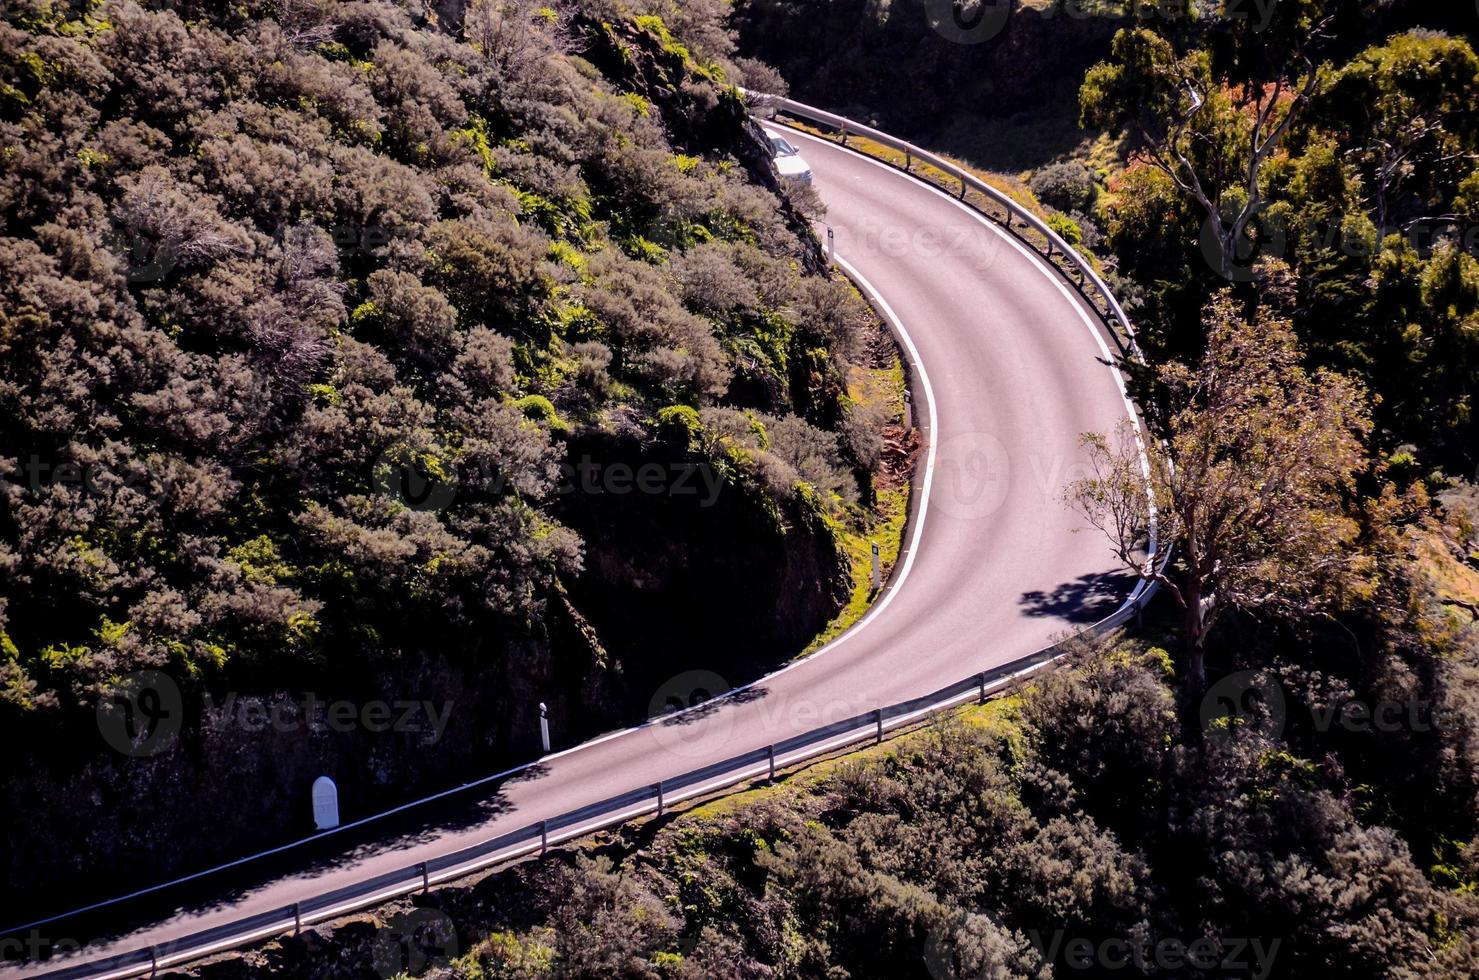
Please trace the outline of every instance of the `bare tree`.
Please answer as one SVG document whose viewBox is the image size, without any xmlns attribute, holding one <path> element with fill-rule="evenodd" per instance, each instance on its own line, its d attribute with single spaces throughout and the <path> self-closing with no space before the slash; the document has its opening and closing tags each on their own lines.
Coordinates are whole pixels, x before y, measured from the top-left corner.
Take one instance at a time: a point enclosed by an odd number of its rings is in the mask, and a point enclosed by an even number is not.
<svg viewBox="0 0 1479 980">
<path fill-rule="evenodd" d="M 277 19 L 289 44 L 300 51 L 311 49 L 335 39 L 338 26 L 330 21 L 328 4 L 320 0 L 277 0 Z"/>
<path fill-rule="evenodd" d="M 1200 45 L 1181 53 L 1172 39 L 1146 27 L 1120 32 L 1113 44 L 1114 60 L 1096 65 L 1087 75 L 1080 95 L 1084 124 L 1103 128 L 1130 127 L 1139 139 L 1138 155 L 1168 176 L 1179 191 L 1197 202 L 1206 215 L 1208 255 L 1225 278 L 1235 279 L 1240 244 L 1246 242 L 1250 227 L 1268 205 L 1262 172 L 1324 80 L 1314 55 L 1333 35 L 1332 28 L 1344 5 L 1340 0 L 1288 0 L 1270 7 L 1262 24 L 1244 21 L 1244 5 L 1232 5 L 1219 16 L 1188 19 L 1221 33 L 1225 64 L 1216 65 Z M 1195 39 L 1201 31 L 1187 31 Z"/>
<path fill-rule="evenodd" d="M 573 9 L 566 4 L 545 2 L 541 0 L 474 0 L 467 11 L 464 32 L 465 39 L 493 66 L 500 79 L 506 81 L 530 79 L 550 55 L 569 50 L 573 39 Z"/>
<path fill-rule="evenodd" d="M 1066 500 L 1106 534 L 1120 560 L 1144 578 L 1158 581 L 1182 608 L 1189 694 L 1197 695 L 1205 683 L 1204 642 L 1217 617 L 1227 610 L 1278 610 L 1297 615 L 1315 613 L 1346 591 L 1359 587 L 1371 564 L 1354 546 L 1360 529 L 1344 502 L 1368 461 L 1362 442 L 1371 425 L 1363 391 L 1347 377 L 1325 371 L 1305 372 L 1293 332 L 1286 322 L 1263 316 L 1250 325 L 1226 291 L 1206 307 L 1208 346 L 1196 369 L 1173 363 L 1159 372 L 1172 406 L 1164 449 L 1151 448 L 1148 474 L 1130 424 L 1114 436 L 1085 434 L 1092 467 L 1089 475 L 1066 488 Z M 1162 541 L 1174 542 L 1178 558 L 1171 569 L 1156 568 L 1142 549 L 1154 503 Z"/>
</svg>

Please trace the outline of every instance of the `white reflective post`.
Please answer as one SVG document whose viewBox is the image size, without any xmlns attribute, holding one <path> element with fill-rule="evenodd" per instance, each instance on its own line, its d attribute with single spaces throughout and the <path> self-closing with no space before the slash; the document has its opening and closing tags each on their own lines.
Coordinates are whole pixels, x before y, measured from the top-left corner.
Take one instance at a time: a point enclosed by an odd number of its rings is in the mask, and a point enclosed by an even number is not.
<svg viewBox="0 0 1479 980">
<path fill-rule="evenodd" d="M 337 786 L 329 776 L 319 776 L 312 785 L 312 806 L 316 829 L 322 831 L 336 827 L 340 824 L 337 796 Z"/>
<path fill-rule="evenodd" d="M 871 578 L 872 589 L 876 591 L 881 588 L 882 583 L 881 572 L 881 563 L 879 546 L 875 541 L 871 546 L 872 569 Z"/>
<path fill-rule="evenodd" d="M 540 724 L 542 751 L 545 753 L 549 753 L 551 749 L 551 745 L 548 718 L 548 713 L 547 704 L 539 702 Z"/>
<path fill-rule="evenodd" d="M 826 234 L 827 244 L 827 262 L 829 267 L 835 264 L 835 237 L 833 228 L 828 225 Z"/>
</svg>

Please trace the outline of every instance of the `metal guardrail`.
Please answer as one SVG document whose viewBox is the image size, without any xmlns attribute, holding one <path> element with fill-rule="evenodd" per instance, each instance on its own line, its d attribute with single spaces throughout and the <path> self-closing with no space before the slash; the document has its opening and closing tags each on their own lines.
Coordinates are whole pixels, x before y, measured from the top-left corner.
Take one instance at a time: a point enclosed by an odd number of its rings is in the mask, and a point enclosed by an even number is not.
<svg viewBox="0 0 1479 980">
<path fill-rule="evenodd" d="M 57 979 L 119 980 L 147 975 L 210 955 L 280 935 L 417 892 L 507 862 L 545 851 L 551 846 L 650 814 L 661 815 L 671 805 L 754 779 L 774 780 L 777 770 L 863 742 L 881 741 L 889 731 L 908 726 L 936 712 L 973 700 L 981 702 L 1032 677 L 1066 655 L 1061 644 L 1055 644 L 1004 665 L 966 677 L 934 692 L 825 725 L 807 732 L 517 830 L 442 857 L 412 865 L 300 902 L 199 932 L 163 946 L 153 946 L 40 974 Z M 1127 623 L 1156 589 L 1142 580 L 1121 607 L 1087 631 L 1106 632 Z"/>
<path fill-rule="evenodd" d="M 549 847 L 650 814 L 660 815 L 673 804 L 759 778 L 774 781 L 778 770 L 870 740 L 881 741 L 886 733 L 973 699 L 982 702 L 1029 679 L 1066 656 L 1065 642 L 1053 644 L 1004 665 L 968 676 L 927 695 L 884 706 L 581 808 L 446 855 L 359 882 L 304 901 L 204 930 L 167 944 L 148 947 L 39 974 L 59 980 L 117 980 L 148 975 L 204 957 L 280 935 L 402 897 L 504 863 L 546 851 Z M 946 160 L 882 132 L 788 99 L 765 97 L 783 112 L 860 135 L 905 152 L 907 161 L 918 159 L 962 181 L 962 198 L 967 188 L 979 190 L 1003 207 L 1039 233 L 1081 272 L 1080 287 L 1087 282 L 1099 293 L 1107 309 L 1100 312 L 1125 357 L 1139 360 L 1139 349 L 1128 319 L 1093 267 L 1038 218 L 1008 196 Z M 1079 633 L 1102 634 L 1121 627 L 1136 615 L 1157 590 L 1156 582 L 1140 578 L 1123 604 L 1113 613 Z M 1152 531 L 1148 553 L 1157 557 L 1156 537 Z M 737 692 L 728 692 L 705 704 L 721 702 Z M 1170 555 L 1158 555 L 1162 568 Z"/>
<path fill-rule="evenodd" d="M 959 197 L 964 200 L 968 191 L 975 190 L 1002 208 L 1005 214 L 1004 220 L 984 210 L 974 209 L 1020 235 L 1016 221 L 1040 235 L 1046 242 L 1046 257 L 1068 281 L 1086 294 L 1108 327 L 1123 356 L 1139 362 L 1141 354 L 1129 317 L 1091 262 L 1037 215 L 1009 195 L 943 157 L 886 133 L 839 115 L 783 97 L 743 90 L 752 110 L 780 113 L 827 127 L 839 133 L 841 143 L 846 146 L 849 135 L 861 136 L 905 154 L 904 172 L 913 173 L 916 160 L 951 177 L 960 183 Z M 1076 275 L 1076 279 L 1051 260 L 1060 258 Z"/>
</svg>

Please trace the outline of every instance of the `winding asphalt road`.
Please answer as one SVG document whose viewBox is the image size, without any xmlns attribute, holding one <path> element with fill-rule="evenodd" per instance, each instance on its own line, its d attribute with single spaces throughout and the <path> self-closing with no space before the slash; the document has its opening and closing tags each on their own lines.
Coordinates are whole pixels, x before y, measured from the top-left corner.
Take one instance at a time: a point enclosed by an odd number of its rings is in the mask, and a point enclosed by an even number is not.
<svg viewBox="0 0 1479 980">
<path fill-rule="evenodd" d="M 714 705 L 679 725 L 655 725 L 622 732 L 548 758 L 524 776 L 490 791 L 468 817 L 369 843 L 303 871 L 252 885 L 46 964 L 53 969 L 176 939 L 479 843 L 491 837 L 886 704 L 929 693 L 947 683 L 1030 653 L 1071 628 L 1102 618 L 1122 601 L 1130 583 L 1114 577 L 1115 562 L 1097 531 L 1085 530 L 1061 501 L 1061 490 L 1082 464 L 1079 433 L 1113 429 L 1129 410 L 1097 320 L 1075 292 L 1018 241 L 940 191 L 834 144 L 799 134 L 794 139 L 812 166 L 839 262 L 872 292 L 904 340 L 915 373 L 915 414 L 927 441 L 915 513 L 898 571 L 872 611 L 859 625 L 818 653 L 760 681 L 741 697 Z"/>
</svg>

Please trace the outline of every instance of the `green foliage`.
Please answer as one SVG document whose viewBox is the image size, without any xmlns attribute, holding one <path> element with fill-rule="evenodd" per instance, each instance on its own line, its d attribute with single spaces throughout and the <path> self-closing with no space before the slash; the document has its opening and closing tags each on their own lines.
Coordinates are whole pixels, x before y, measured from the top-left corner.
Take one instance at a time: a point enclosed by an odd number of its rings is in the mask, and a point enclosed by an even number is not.
<svg viewBox="0 0 1479 980">
<path fill-rule="evenodd" d="M 0 627 L 13 645 L 0 660 L 7 703 L 32 708 L 88 701 L 96 679 L 166 662 L 202 673 L 271 667 L 285 688 L 302 679 L 298 659 L 308 653 L 334 666 L 484 649 L 491 634 L 537 658 L 545 604 L 580 567 L 580 540 L 552 516 L 558 452 L 550 437 L 619 420 L 628 439 L 666 406 L 753 400 L 750 389 L 730 391 L 732 336 L 742 318 L 790 308 L 813 286 L 792 262 L 803 247 L 772 194 L 732 163 L 748 135 L 707 61 L 733 50 L 715 11 L 661 11 L 635 25 L 610 12 L 522 3 L 469 5 L 461 40 L 387 2 L 174 8 L 120 3 L 104 7 L 21 0 L 0 24 L 0 127 L 5 129 L 0 257 L 0 431 L 7 491 L 0 495 L 0 560 L 9 581 Z M 745 251 L 725 254 L 737 308 L 708 317 L 673 273 L 687 253 L 721 237 Z M 633 60 L 602 72 L 577 54 L 609 36 L 629 46 Z M 29 479 L 22 469 L 28 459 L 85 470 L 88 480 Z M 808 341 L 841 360 L 854 342 L 846 327 Z M 809 410 L 781 386 L 763 407 L 778 417 Z M 405 498 L 408 475 L 434 483 L 433 507 Z M 768 329 L 762 342 L 783 365 L 785 342 Z M 89 624 L 136 623 L 99 639 Z M 434 643 L 415 623 L 438 622 Z"/>
<path fill-rule="evenodd" d="M 685 449 L 695 445 L 702 435 L 704 430 L 703 424 L 698 412 L 690 406 L 682 405 L 672 405 L 659 409 L 656 415 L 659 434 L 674 445 Z"/>
<path fill-rule="evenodd" d="M 1096 186 L 1087 168 L 1076 162 L 1065 162 L 1050 165 L 1034 173 L 1027 184 L 1038 199 L 1063 212 L 1086 211 L 1091 207 L 1095 196 Z"/>
<path fill-rule="evenodd" d="M 1475 952 L 1462 936 L 1479 924 L 1476 898 L 1435 888 L 1390 831 L 1358 820 L 1341 777 L 1275 740 L 1249 735 L 1224 744 L 1190 745 L 1179 733 L 1172 691 L 1155 655 L 1089 642 L 1074 649 L 1074 668 L 1048 676 L 1021 695 L 1019 713 L 995 709 L 981 727 L 949 719 L 878 749 L 820 767 L 731 804 L 681 815 L 633 850 L 604 847 L 601 859 L 545 860 L 519 876 L 503 875 L 466 910 L 490 935 L 459 966 L 465 976 L 613 975 L 660 962 L 676 976 L 947 976 L 1037 977 L 1069 973 L 1074 966 L 1053 934 L 1089 941 L 1182 942 L 1229 937 L 1260 941 L 1275 975 L 1304 976 L 1339 958 L 1348 977 L 1466 975 Z M 1149 957 L 1121 968 L 1127 977 L 1161 973 Z M 535 948 L 548 953 L 534 968 L 525 957 Z"/>
<path fill-rule="evenodd" d="M 1405 442 L 1429 447 L 1446 468 L 1471 473 L 1479 429 L 1472 406 L 1479 395 L 1479 308 L 1474 301 L 1471 214 L 1479 127 L 1469 109 L 1479 97 L 1479 59 L 1467 40 L 1423 30 L 1394 34 L 1342 60 L 1322 61 L 1321 39 L 1351 14 L 1346 3 L 1279 4 L 1273 26 L 1261 35 L 1217 24 L 1206 36 L 1145 27 L 1118 33 L 1111 58 L 1088 72 L 1079 97 L 1086 126 L 1127 129 L 1150 145 L 1125 172 L 1112 178 L 1103 208 L 1108 242 L 1120 259 L 1122 271 L 1147 299 L 1137 318 L 1147 348 L 1157 357 L 1193 356 L 1202 342 L 1196 314 L 1206 293 L 1232 279 L 1290 317 L 1315 363 L 1356 375 L 1377 395 L 1376 420 L 1386 449 Z M 1296 27 L 1331 19 L 1322 33 L 1300 39 Z M 1269 112 L 1262 129 L 1251 123 L 1260 104 Z M 1287 96 L 1269 102 L 1273 79 Z"/>
<path fill-rule="evenodd" d="M 1055 213 L 1048 216 L 1047 222 L 1050 227 L 1071 246 L 1077 246 L 1082 243 L 1083 233 L 1079 224 L 1066 215 Z"/>
<path fill-rule="evenodd" d="M 516 400 L 515 405 L 527 418 L 542 423 L 553 431 L 565 431 L 568 427 L 558 414 L 553 404 L 543 395 L 531 394 Z"/>
</svg>

